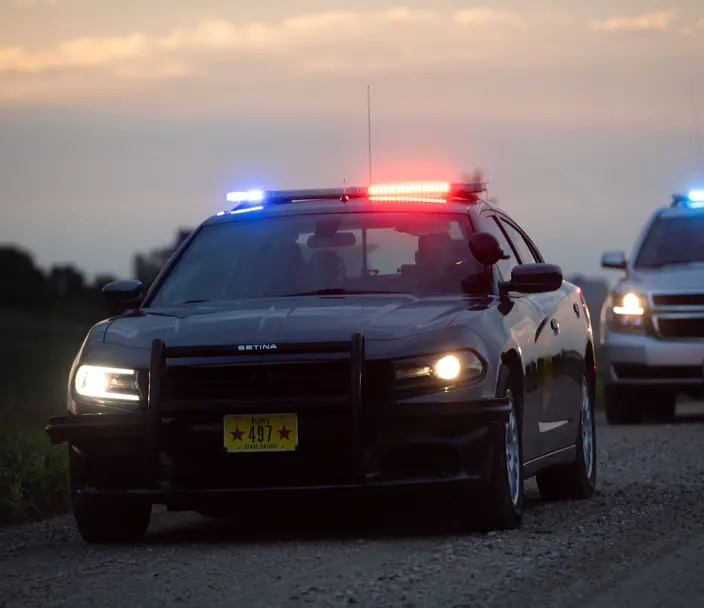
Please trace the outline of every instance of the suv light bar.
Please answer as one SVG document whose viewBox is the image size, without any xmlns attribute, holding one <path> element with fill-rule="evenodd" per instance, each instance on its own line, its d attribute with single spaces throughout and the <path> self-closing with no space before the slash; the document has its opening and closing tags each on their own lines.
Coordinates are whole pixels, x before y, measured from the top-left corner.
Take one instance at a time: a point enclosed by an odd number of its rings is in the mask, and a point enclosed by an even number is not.
<svg viewBox="0 0 704 608">
<path fill-rule="evenodd" d="M 704 190 L 693 190 L 686 194 L 673 194 L 671 207 L 679 207 L 700 208 L 704 208 Z"/>
<path fill-rule="evenodd" d="M 447 202 L 448 200 L 474 202 L 479 194 L 487 190 L 486 182 L 409 182 L 372 185 L 368 187 L 358 187 L 263 191 L 258 189 L 241 192 L 231 192 L 227 194 L 227 201 L 233 203 L 237 206 L 249 204 L 276 204 L 300 201 L 327 200 L 338 199 L 344 201 L 354 199 L 364 199 L 384 201 Z"/>
</svg>

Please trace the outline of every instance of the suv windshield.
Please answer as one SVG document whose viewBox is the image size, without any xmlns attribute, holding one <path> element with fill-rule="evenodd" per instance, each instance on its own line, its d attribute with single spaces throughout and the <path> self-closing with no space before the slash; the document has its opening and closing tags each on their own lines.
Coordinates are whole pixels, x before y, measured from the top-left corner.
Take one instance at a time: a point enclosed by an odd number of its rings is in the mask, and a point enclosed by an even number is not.
<svg viewBox="0 0 704 608">
<path fill-rule="evenodd" d="M 375 212 L 368 213 L 316 214 L 269 218 L 257 218 L 207 225 L 201 228 L 159 289 L 150 306 L 155 307 L 174 306 L 190 303 L 328 293 L 387 293 L 436 294 L 487 293 L 491 290 L 491 274 L 471 256 L 467 244 L 471 229 L 467 215 Z"/>
<path fill-rule="evenodd" d="M 635 268 L 657 268 L 663 266 L 704 262 L 704 216 L 696 216 L 682 217 L 658 218 L 653 224 L 645 238 L 635 261 Z"/>
</svg>

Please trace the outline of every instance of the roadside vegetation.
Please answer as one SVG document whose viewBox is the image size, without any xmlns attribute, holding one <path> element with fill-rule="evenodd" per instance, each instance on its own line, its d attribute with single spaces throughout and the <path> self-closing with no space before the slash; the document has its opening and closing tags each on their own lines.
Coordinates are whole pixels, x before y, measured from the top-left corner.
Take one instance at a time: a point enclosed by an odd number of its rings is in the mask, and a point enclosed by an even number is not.
<svg viewBox="0 0 704 608">
<path fill-rule="evenodd" d="M 0 369 L 4 370 L 0 378 L 0 497 L 0 525 L 37 519 L 65 510 L 67 506 L 67 463 L 65 446 L 52 446 L 44 431 L 49 416 L 62 414 L 65 406 L 66 377 L 74 356 L 91 322 L 80 323 L 64 317 L 49 319 L 12 313 L 3 315 L 0 325 Z"/>
</svg>

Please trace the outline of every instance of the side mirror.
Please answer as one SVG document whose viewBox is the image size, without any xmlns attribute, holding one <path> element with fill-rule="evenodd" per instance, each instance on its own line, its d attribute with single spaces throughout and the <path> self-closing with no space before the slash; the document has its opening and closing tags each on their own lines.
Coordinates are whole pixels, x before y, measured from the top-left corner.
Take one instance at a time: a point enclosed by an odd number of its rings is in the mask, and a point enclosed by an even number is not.
<svg viewBox="0 0 704 608">
<path fill-rule="evenodd" d="M 556 291 L 562 286 L 563 280 L 563 274 L 560 267 L 552 264 L 538 263 L 532 263 L 515 266 L 512 270 L 511 280 L 503 285 L 503 291 L 514 291 L 526 294 L 531 294 L 546 293 Z"/>
<path fill-rule="evenodd" d="M 141 301 L 143 284 L 139 281 L 133 280 L 120 280 L 109 283 L 103 287 L 102 291 L 104 299 L 110 312 L 115 314 L 119 314 L 127 310 L 137 307 Z"/>
<path fill-rule="evenodd" d="M 491 234 L 486 232 L 478 232 L 471 236 L 468 244 L 471 253 L 479 263 L 485 266 L 492 266 L 504 259 L 508 259 L 508 257 L 504 252 L 498 239 Z"/>
<path fill-rule="evenodd" d="M 627 260 L 623 251 L 611 251 L 603 253 L 601 260 L 601 267 L 609 269 L 626 269 L 627 265 Z"/>
</svg>

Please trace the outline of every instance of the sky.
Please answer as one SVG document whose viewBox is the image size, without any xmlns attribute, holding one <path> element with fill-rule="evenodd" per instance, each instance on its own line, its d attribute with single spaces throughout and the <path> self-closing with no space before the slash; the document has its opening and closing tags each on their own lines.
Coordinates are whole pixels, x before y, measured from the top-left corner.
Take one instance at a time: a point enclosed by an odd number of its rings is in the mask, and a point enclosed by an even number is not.
<svg viewBox="0 0 704 608">
<path fill-rule="evenodd" d="M 91 276 L 101 273 L 132 276 L 132 255 L 168 244 L 179 226 L 193 227 L 225 206 L 225 193 L 235 189 L 324 187 L 368 183 L 367 86 L 372 88 L 372 181 L 456 178 L 480 167 L 489 181 L 490 195 L 525 228 L 547 258 L 568 273 L 600 275 L 599 260 L 603 249 L 630 249 L 644 221 L 656 207 L 669 204 L 671 194 L 704 185 L 704 4 L 699 0 L 486 0 L 482 3 L 459 0 L 355 0 L 259 0 L 245 3 L 221 0 L 0 0 L 0 244 L 16 244 L 31 252 L 41 267 L 72 262 Z"/>
</svg>

